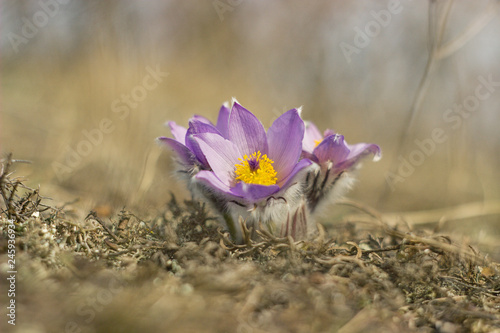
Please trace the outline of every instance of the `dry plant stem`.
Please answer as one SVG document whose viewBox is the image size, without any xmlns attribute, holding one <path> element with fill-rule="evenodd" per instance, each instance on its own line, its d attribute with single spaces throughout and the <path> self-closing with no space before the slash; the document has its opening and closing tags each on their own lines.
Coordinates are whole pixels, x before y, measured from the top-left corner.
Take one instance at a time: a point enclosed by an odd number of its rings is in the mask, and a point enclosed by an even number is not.
<svg viewBox="0 0 500 333">
<path fill-rule="evenodd" d="M 486 263 L 486 259 L 480 256 L 469 248 L 460 248 L 454 245 L 441 242 L 434 239 L 425 238 L 395 230 L 387 228 L 385 231 L 389 235 L 403 239 L 409 242 L 416 243 L 425 244 L 435 249 L 439 249 L 448 252 L 463 256 L 467 259 L 477 262 Z"/>
<path fill-rule="evenodd" d="M 468 288 L 474 289 L 482 292 L 487 294 L 491 296 L 498 296 L 500 295 L 500 291 L 491 290 L 481 287 L 477 285 L 452 276 L 442 276 L 441 279 L 448 280 L 452 281 Z"/>
<path fill-rule="evenodd" d="M 382 220 L 382 214 L 374 209 L 358 202 L 346 199 L 342 199 L 337 202 L 337 204 L 349 206 L 356 208 L 364 212 L 374 218 L 378 220 Z"/>
<path fill-rule="evenodd" d="M 406 122 L 406 127 L 404 127 L 400 135 L 399 144 L 395 156 L 401 155 L 403 150 L 405 147 L 414 125 L 415 120 L 418 114 L 420 109 L 429 85 L 438 59 L 436 55 L 439 45 L 442 40 L 444 33 L 448 17 L 454 0 L 449 0 L 446 8 L 441 18 L 437 33 L 437 38 L 434 32 L 434 20 L 436 9 L 436 1 L 430 0 L 429 3 L 429 39 L 430 43 L 428 60 L 414 98 L 409 111 Z M 378 202 L 384 201 L 389 193 L 389 185 L 386 181 L 384 188 Z M 393 173 L 397 167 L 397 166 L 393 161 L 391 169 Z"/>
<path fill-rule="evenodd" d="M 429 35 L 430 43 L 429 58 L 408 116 L 407 125 L 401 133 L 396 156 L 400 156 L 404 148 L 413 128 L 415 120 L 418 114 L 426 92 L 431 81 L 432 74 L 438 62 L 443 59 L 452 55 L 460 49 L 475 36 L 492 20 L 496 17 L 500 7 L 500 2 L 493 0 L 490 4 L 476 20 L 467 26 L 465 30 L 457 37 L 443 45 L 442 42 L 446 25 L 452 5 L 454 0 L 449 0 L 443 15 L 441 18 L 436 39 L 432 35 L 434 30 L 432 17 L 436 9 L 436 2 L 431 0 L 429 10 Z M 389 185 L 386 183 L 379 202 L 384 201 L 389 192 Z M 392 167 L 393 172 L 395 167 Z"/>
<path fill-rule="evenodd" d="M 369 208 L 361 204 L 351 201 L 344 200 L 340 203 L 361 209 L 373 218 L 372 222 L 382 226 L 386 234 L 399 238 L 408 242 L 424 244 L 436 249 L 437 249 L 463 256 L 468 259 L 477 262 L 486 263 L 485 258 L 481 257 L 474 251 L 470 248 L 460 248 L 454 245 L 441 242 L 434 239 L 430 239 L 399 231 L 391 228 L 389 223 L 384 219 L 384 215 L 372 208 Z M 394 250 L 398 249 L 401 246 L 399 245 L 394 248 Z M 359 256 L 359 249 L 358 254 Z"/>
<path fill-rule="evenodd" d="M 497 16 L 500 5 L 499 1 L 493 0 L 483 12 L 478 18 L 468 25 L 464 31 L 457 37 L 443 45 L 438 49 L 435 56 L 439 60 L 443 59 L 450 56 L 460 49 L 474 37 L 492 20 Z"/>
<path fill-rule="evenodd" d="M 338 264 L 349 263 L 353 263 L 364 269 L 366 266 L 363 261 L 359 258 L 347 255 L 336 255 L 336 256 L 326 260 L 321 258 L 313 257 L 313 260 L 318 263 L 324 265 L 329 266 L 333 266 Z"/>
<path fill-rule="evenodd" d="M 500 201 L 489 201 L 485 202 L 476 202 L 460 205 L 453 207 L 430 210 L 384 214 L 382 216 L 385 222 L 393 226 L 401 216 L 411 225 L 415 225 L 433 223 L 438 223 L 444 219 L 444 221 L 454 221 L 484 216 L 495 215 L 500 215 Z"/>
<path fill-rule="evenodd" d="M 409 114 L 406 128 L 401 134 L 400 146 L 397 151 L 398 151 L 398 156 L 406 143 L 408 135 L 410 135 L 414 125 L 414 122 L 418 114 L 426 92 L 431 81 L 431 76 L 435 69 L 437 59 L 436 54 L 443 37 L 450 11 L 454 0 L 449 0 L 443 15 L 440 19 L 439 25 L 437 33 L 437 38 L 433 38 L 435 37 L 433 29 L 430 29 L 429 34 L 430 44 L 429 55 L 424 74 L 421 80 L 414 100 L 411 107 Z M 435 11 L 436 1 L 430 1 L 429 16 L 430 23 L 432 20 L 432 16 L 435 15 Z"/>
<path fill-rule="evenodd" d="M 429 34 L 430 46 L 428 60 L 421 80 L 407 118 L 406 127 L 401 133 L 400 144 L 397 150 L 399 156 L 407 142 L 407 137 L 410 135 L 414 125 L 414 122 L 417 116 L 431 80 L 432 74 L 434 71 L 438 59 L 436 55 L 443 37 L 450 11 L 454 0 L 449 0 L 443 15 L 441 16 L 437 33 L 437 36 L 434 35 L 434 29 L 432 28 L 433 22 L 433 16 L 438 16 L 435 14 L 436 10 L 436 1 L 430 1 L 429 14 L 429 24 L 430 22 Z"/>
<path fill-rule="evenodd" d="M 18 183 L 14 184 L 12 192 L 8 196 L 6 188 L 7 179 L 9 176 L 9 170 L 12 163 L 12 155 L 11 152 L 3 162 L 2 160 L 2 165 L 0 177 L 0 192 L 2 196 L 6 210 L 5 211 L 9 220 L 14 216 L 18 222 L 20 219 L 17 213 L 12 200 L 12 196 L 14 195 L 16 188 L 17 190 Z"/>
<path fill-rule="evenodd" d="M 367 213 L 376 220 L 383 220 L 388 226 L 394 226 L 399 222 L 403 221 L 411 227 L 420 225 L 437 224 L 448 222 L 480 217 L 485 216 L 500 215 L 500 201 L 493 201 L 468 203 L 452 207 L 428 210 L 392 213 L 384 213 L 379 216 L 375 216 L 372 212 L 368 212 L 366 207 L 359 206 L 360 204 L 347 201 L 341 201 L 340 204 L 356 207 Z M 364 223 L 373 223 L 374 221 L 361 214 L 354 214 L 345 218 L 345 221 Z"/>
<path fill-rule="evenodd" d="M 366 254 L 384 252 L 395 251 L 401 249 L 402 244 L 397 244 L 399 245 L 396 245 L 384 248 L 378 249 L 366 250 L 362 250 L 362 254 Z"/>
<path fill-rule="evenodd" d="M 7 158 L 1 160 L 2 166 L 0 172 L 0 194 L 3 200 L 5 208 L 1 211 L 5 213 L 8 219 L 15 219 L 16 222 L 20 222 L 25 220 L 31 216 L 36 212 L 42 212 L 53 208 L 41 203 L 42 200 L 47 198 L 40 196 L 39 189 L 32 189 L 24 185 L 20 178 L 11 178 L 13 173 L 10 170 L 13 163 L 18 162 L 28 162 L 26 161 L 12 159 L 12 154 L 8 154 Z M 18 197 L 18 191 L 20 188 L 28 191 L 23 197 Z"/>
<path fill-rule="evenodd" d="M 251 237 L 253 231 L 252 228 L 248 229 L 242 218 L 239 221 L 243 236 L 244 244 L 234 244 L 227 232 L 223 233 L 219 230 L 219 234 L 221 237 L 219 242 L 222 248 L 230 252 L 234 253 L 236 257 L 250 254 L 257 250 L 261 251 L 271 247 L 274 249 L 286 249 L 290 251 L 296 251 L 298 247 L 305 243 L 302 241 L 294 241 L 291 236 L 280 238 L 276 237 L 267 231 L 262 224 L 259 224 L 259 229 L 255 230 L 255 233 L 262 239 L 258 241 L 253 240 Z"/>
<path fill-rule="evenodd" d="M 91 218 L 97 221 L 106 231 L 116 242 L 121 242 L 121 241 L 106 225 L 99 217 L 98 219 L 96 212 L 92 211 L 87 215 L 86 220 L 90 218 Z"/>
</svg>

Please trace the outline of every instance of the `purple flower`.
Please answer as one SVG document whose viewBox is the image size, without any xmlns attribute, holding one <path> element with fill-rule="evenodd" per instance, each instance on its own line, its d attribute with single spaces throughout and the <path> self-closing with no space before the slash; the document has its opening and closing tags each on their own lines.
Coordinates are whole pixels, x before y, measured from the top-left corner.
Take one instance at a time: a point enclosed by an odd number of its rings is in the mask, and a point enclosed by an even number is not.
<svg viewBox="0 0 500 333">
<path fill-rule="evenodd" d="M 201 116 L 192 117 L 187 128 L 178 125 L 174 122 L 168 122 L 173 138 L 160 137 L 158 141 L 174 152 L 193 195 L 209 202 L 214 209 L 219 212 L 227 228 L 236 242 L 242 242 L 241 222 L 254 230 L 261 226 L 277 236 L 292 236 L 295 240 L 307 238 L 318 229 L 309 216 L 328 194 L 339 194 L 343 184 L 349 184 L 351 171 L 355 170 L 363 156 L 373 154 L 375 158 L 380 158 L 380 149 L 377 145 L 362 143 L 348 146 L 343 136 L 328 130 L 322 135 L 312 123 L 304 123 L 297 109 L 290 110 L 275 120 L 267 132 L 262 124 L 253 114 L 234 100 L 231 109 L 225 104 L 221 107 L 216 124 Z"/>
<path fill-rule="evenodd" d="M 252 113 L 235 101 L 228 117 L 219 115 L 219 120 L 217 125 L 218 133 L 202 131 L 192 135 L 199 148 L 200 159 L 205 158 L 210 169 L 201 171 L 194 176 L 199 182 L 230 200 L 234 200 L 243 205 L 253 204 L 265 199 L 287 188 L 294 180 L 296 175 L 303 169 L 312 163 L 306 159 L 299 161 L 302 150 L 302 141 L 304 134 L 304 124 L 296 109 L 292 109 L 281 116 L 272 124 L 267 133 L 262 124 Z"/>
<path fill-rule="evenodd" d="M 320 165 L 323 168 L 328 168 L 340 171 L 349 169 L 356 165 L 363 157 L 372 154 L 374 155 L 374 160 L 377 161 L 381 158 L 381 150 L 379 146 L 375 144 L 360 143 L 352 145 L 347 144 L 344 139 L 344 135 L 340 135 L 329 129 L 322 135 L 314 124 L 310 122 L 306 122 L 306 126 L 303 143 L 303 157 L 308 158 Z"/>
<path fill-rule="evenodd" d="M 306 127 L 304 136 L 302 157 L 307 158 L 316 163 L 317 168 L 309 173 L 306 180 L 308 186 L 306 193 L 308 203 L 311 213 L 315 210 L 317 206 L 327 194 L 333 194 L 334 199 L 344 193 L 351 185 L 353 178 L 349 172 L 354 170 L 363 157 L 374 154 L 374 161 L 378 161 L 381 157 L 381 151 L 379 146 L 375 144 L 360 143 L 352 145 L 346 143 L 343 135 L 337 134 L 331 130 L 326 130 L 323 136 L 312 122 L 306 122 Z"/>
<path fill-rule="evenodd" d="M 314 229 L 307 225 L 303 191 L 306 169 L 313 163 L 307 159 L 300 160 L 305 126 L 296 109 L 292 109 L 276 119 L 266 133 L 262 123 L 249 111 L 234 101 L 231 110 L 225 105 L 221 107 L 216 126 L 204 117 L 196 116 L 191 119 L 187 129 L 172 122 L 168 123 L 174 138 L 160 137 L 158 141 L 175 152 L 183 173 L 187 174 L 188 185 L 193 194 L 210 203 L 212 207 L 220 213 L 227 228 L 236 242 L 242 242 L 242 231 L 238 223 L 242 218 L 247 226 L 257 228 L 261 224 L 278 236 L 290 235 L 297 238 L 303 238 Z"/>
</svg>

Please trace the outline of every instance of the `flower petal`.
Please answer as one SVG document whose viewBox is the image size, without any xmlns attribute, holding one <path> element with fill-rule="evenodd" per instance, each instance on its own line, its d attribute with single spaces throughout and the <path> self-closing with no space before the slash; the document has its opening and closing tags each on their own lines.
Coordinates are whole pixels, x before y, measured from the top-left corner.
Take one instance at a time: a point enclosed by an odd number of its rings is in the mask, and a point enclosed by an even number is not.
<svg viewBox="0 0 500 333">
<path fill-rule="evenodd" d="M 172 134 L 177 141 L 183 144 L 185 144 L 185 139 L 187 130 L 185 127 L 178 125 L 173 121 L 171 121 L 167 123 L 170 129 Z"/>
<path fill-rule="evenodd" d="M 275 185 L 268 186 L 255 184 L 249 184 L 242 182 L 238 183 L 232 188 L 219 179 L 214 172 L 205 170 L 197 173 L 195 177 L 199 181 L 213 191 L 216 197 L 224 196 L 226 200 L 235 199 L 247 201 L 248 203 L 252 203 L 269 196 L 279 191 L 279 186 Z"/>
<path fill-rule="evenodd" d="M 239 163 L 238 159 L 242 156 L 236 145 L 230 141 L 215 133 L 201 133 L 193 136 L 199 146 L 209 165 L 215 174 L 222 182 L 228 186 L 230 186 L 234 180 L 235 165 Z"/>
<path fill-rule="evenodd" d="M 258 201 L 271 195 L 279 191 L 280 187 L 277 185 L 268 185 L 250 184 L 243 182 L 239 182 L 231 189 L 231 193 L 248 201 L 253 202 Z"/>
<path fill-rule="evenodd" d="M 317 141 L 321 142 L 323 139 L 323 137 L 316 126 L 312 123 L 312 122 L 309 121 L 305 122 L 305 129 L 304 138 L 302 144 L 302 149 L 311 154 L 316 146 Z"/>
<path fill-rule="evenodd" d="M 191 151 L 184 145 L 177 141 L 177 140 L 165 137 L 157 137 L 157 143 L 164 147 L 165 147 L 173 151 L 177 154 L 177 158 L 180 163 L 186 166 L 193 166 L 195 163 L 195 157 Z"/>
<path fill-rule="evenodd" d="M 360 161 L 360 159 L 370 154 L 374 154 L 374 161 L 378 161 L 381 157 L 381 150 L 379 146 L 375 144 L 359 143 L 354 145 L 348 145 L 350 151 L 344 162 L 343 162 L 335 168 L 342 169 L 346 169 L 350 168 Z"/>
<path fill-rule="evenodd" d="M 236 102 L 235 101 L 229 117 L 228 130 L 228 138 L 235 143 L 239 150 L 244 155 L 250 155 L 258 151 L 263 155 L 268 153 L 268 148 L 266 134 L 265 130 L 261 122 L 249 111 Z"/>
<path fill-rule="evenodd" d="M 323 134 L 323 135 L 325 138 L 329 136 L 337 134 L 334 132 L 336 131 L 334 131 L 330 129 L 326 129 Z"/>
<path fill-rule="evenodd" d="M 189 127 L 186 134 L 186 145 L 195 155 L 204 167 L 208 169 L 208 162 L 201 150 L 199 145 L 193 137 L 195 135 L 201 133 L 215 133 L 220 135 L 220 132 L 216 129 L 214 125 L 197 120 L 193 118 L 189 122 Z"/>
<path fill-rule="evenodd" d="M 230 190 L 231 190 L 229 186 L 221 181 L 215 174 L 214 172 L 205 170 L 202 170 L 196 174 L 195 178 L 201 181 L 202 183 L 218 192 L 222 192 L 222 194 L 231 195 Z"/>
<path fill-rule="evenodd" d="M 216 127 L 221 133 L 223 137 L 228 138 L 228 123 L 230 115 L 230 111 L 227 105 L 223 104 L 220 109 L 217 121 Z"/>
<path fill-rule="evenodd" d="M 205 117 L 200 115 L 195 115 L 189 120 L 194 120 L 207 124 L 213 125 L 211 121 Z"/>
<path fill-rule="evenodd" d="M 269 152 L 268 157 L 274 161 L 273 167 L 277 172 L 278 180 L 285 178 L 289 175 L 300 157 L 302 150 L 302 143 L 304 135 L 304 124 L 296 108 L 288 111 L 275 120 L 269 129 L 267 135 L 269 146 Z"/>
<path fill-rule="evenodd" d="M 222 135 L 221 134 L 217 128 L 212 124 L 203 122 L 195 119 L 191 119 L 189 122 L 189 127 L 186 134 L 189 135 L 193 135 L 203 133 L 214 133 L 220 135 Z"/>
<path fill-rule="evenodd" d="M 290 173 L 287 177 L 279 181 L 278 184 L 280 188 L 286 190 L 286 188 L 292 184 L 295 180 L 297 174 L 305 168 L 313 164 L 312 160 L 306 159 L 302 159 L 296 164 Z"/>
<path fill-rule="evenodd" d="M 319 164 L 323 164 L 328 162 L 332 162 L 334 166 L 335 166 L 345 161 L 350 151 L 347 145 L 344 140 L 344 136 L 336 134 L 330 136 L 326 138 L 314 149 L 313 153 L 317 158 L 319 160 Z"/>
<path fill-rule="evenodd" d="M 308 159 L 316 163 L 319 163 L 319 161 L 317 157 L 313 154 L 303 150 L 301 155 L 301 159 Z"/>
</svg>

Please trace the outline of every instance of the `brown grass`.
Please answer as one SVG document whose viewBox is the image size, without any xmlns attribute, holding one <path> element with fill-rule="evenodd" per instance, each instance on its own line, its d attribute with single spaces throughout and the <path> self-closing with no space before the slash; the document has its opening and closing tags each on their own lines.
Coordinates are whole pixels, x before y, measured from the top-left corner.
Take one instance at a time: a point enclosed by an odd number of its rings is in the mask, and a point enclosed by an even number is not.
<svg viewBox="0 0 500 333">
<path fill-rule="evenodd" d="M 126 211 L 106 218 L 92 212 L 80 220 L 65 208 L 52 207 L 39 200 L 38 190 L 29 189 L 6 171 L 11 162 L 7 159 L 0 179 L 3 199 L 0 246 L 2 262 L 6 262 L 8 218 L 15 220 L 17 278 L 16 295 L 18 323 L 13 331 L 56 332 L 72 331 L 85 332 L 165 332 L 360 332 L 368 330 L 378 332 L 466 332 L 491 332 L 500 329 L 500 266 L 468 244 L 460 244 L 448 237 L 423 231 L 410 231 L 403 222 L 389 226 L 377 211 L 349 201 L 358 211 L 326 230 L 321 225 L 318 237 L 311 241 L 296 242 L 289 238 L 279 239 L 261 231 L 259 242 L 248 238 L 245 245 L 235 245 L 218 227 L 204 205 L 191 201 L 177 202 L 174 195 L 164 210 L 143 218 Z M 369 221 L 356 221 L 360 210 Z M 3 330 L 13 329 L 2 319 Z M 3 305 L 6 293 L 0 295 Z"/>
</svg>

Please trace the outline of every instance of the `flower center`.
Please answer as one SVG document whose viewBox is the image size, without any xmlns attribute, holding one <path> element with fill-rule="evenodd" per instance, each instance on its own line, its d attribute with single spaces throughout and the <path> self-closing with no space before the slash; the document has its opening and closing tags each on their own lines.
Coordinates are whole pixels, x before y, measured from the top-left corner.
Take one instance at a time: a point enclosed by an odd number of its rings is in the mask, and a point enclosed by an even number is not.
<svg viewBox="0 0 500 333">
<path fill-rule="evenodd" d="M 323 141 L 321 140 L 314 140 L 315 146 L 316 147 Z"/>
<path fill-rule="evenodd" d="M 235 179 L 251 184 L 268 185 L 272 185 L 276 184 L 277 180 L 277 173 L 271 164 L 275 163 L 266 156 L 268 155 L 261 155 L 260 151 L 258 151 L 249 156 L 245 154 L 243 158 L 238 159 L 242 162 L 235 165 L 236 168 L 235 173 L 237 177 Z"/>
</svg>

